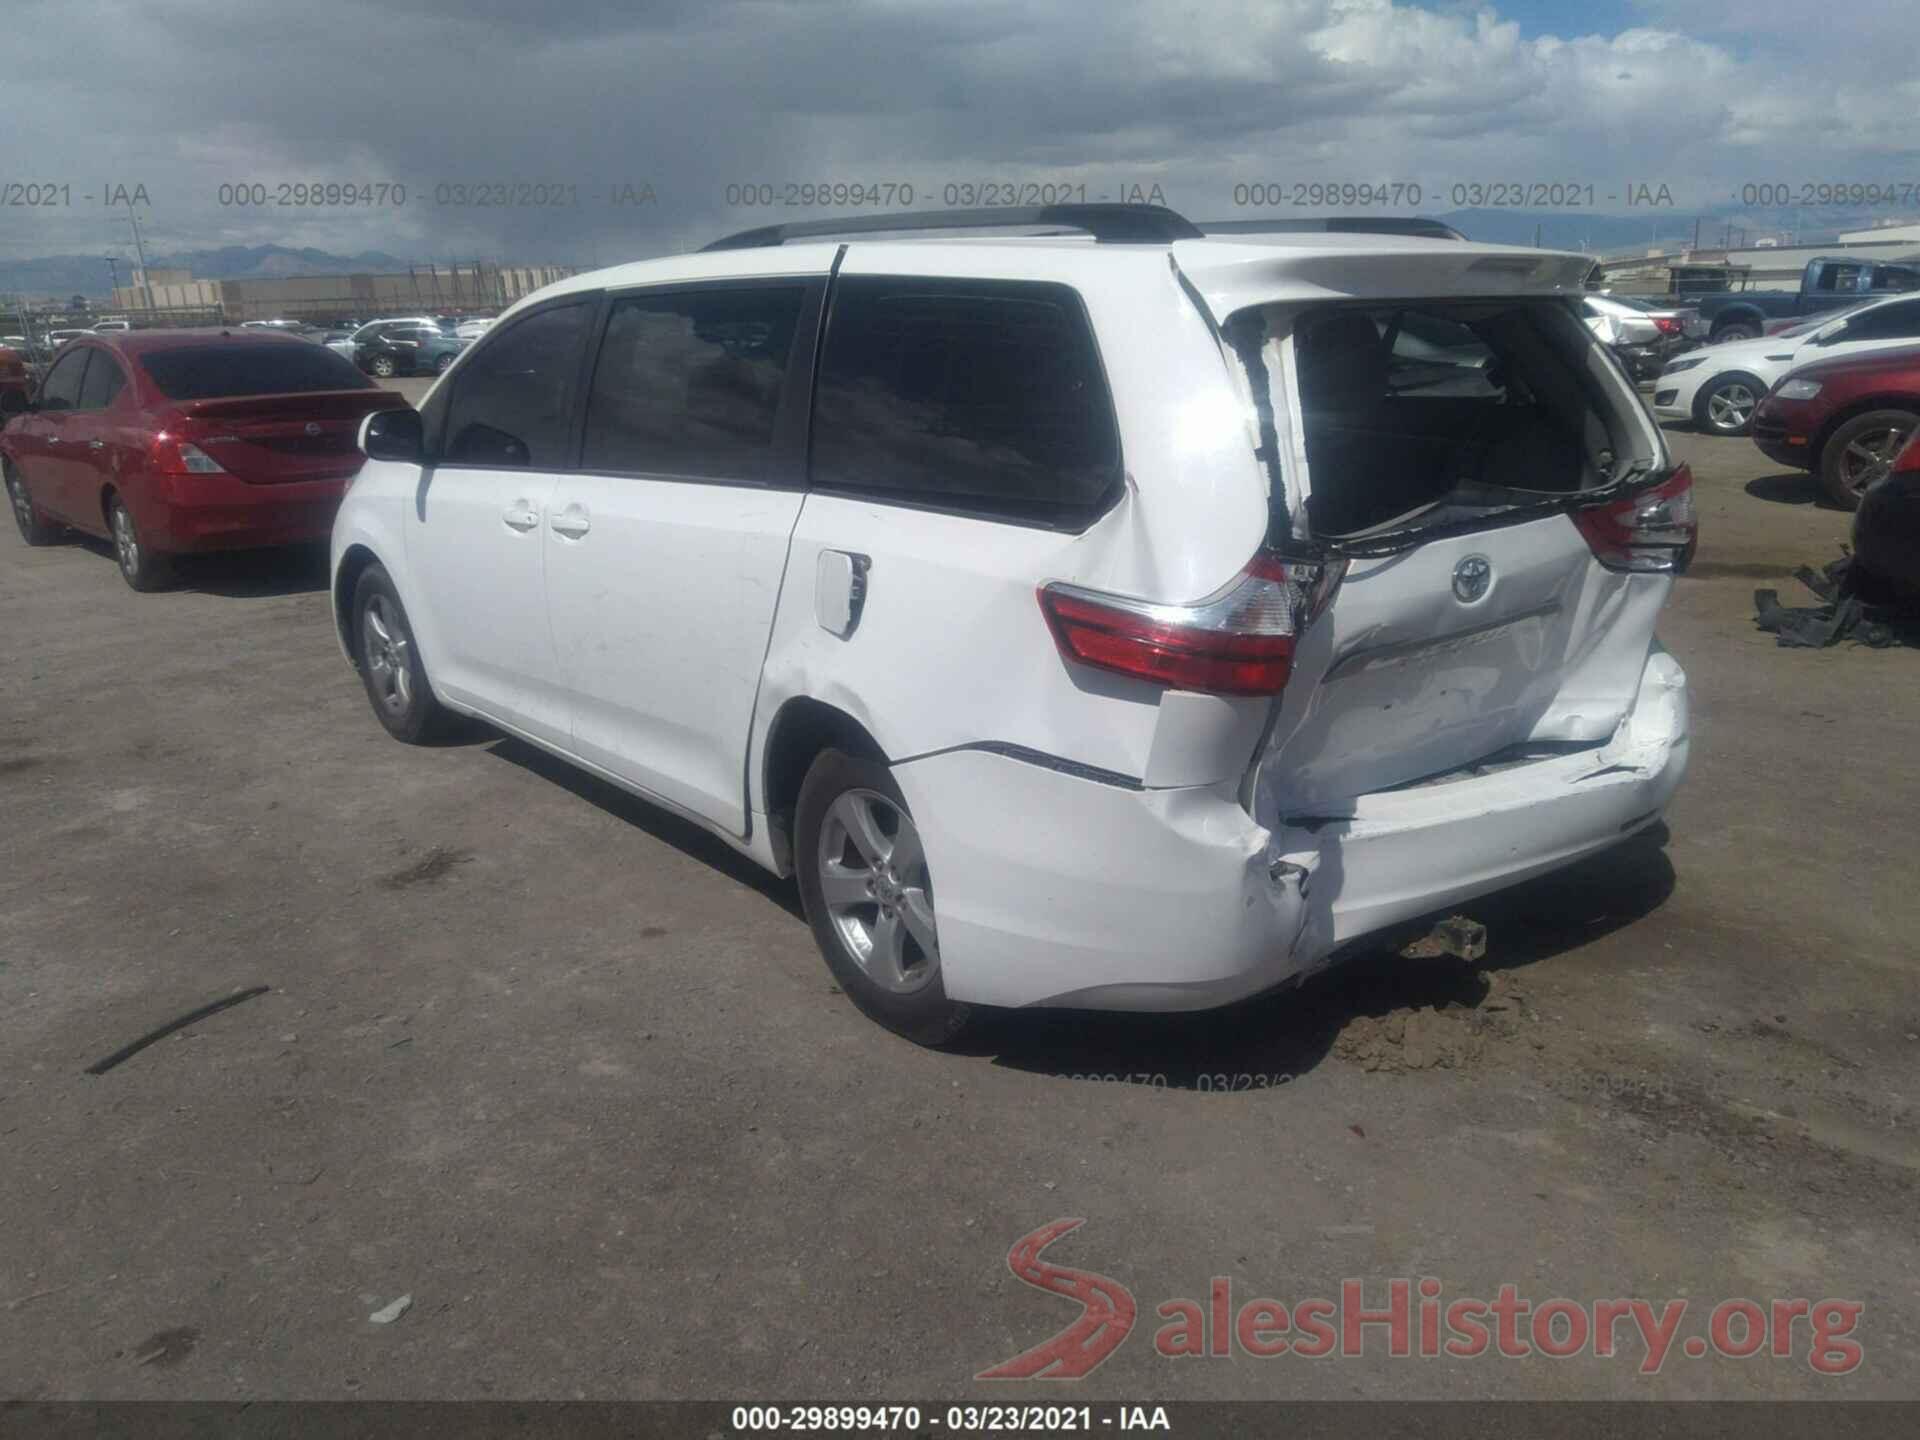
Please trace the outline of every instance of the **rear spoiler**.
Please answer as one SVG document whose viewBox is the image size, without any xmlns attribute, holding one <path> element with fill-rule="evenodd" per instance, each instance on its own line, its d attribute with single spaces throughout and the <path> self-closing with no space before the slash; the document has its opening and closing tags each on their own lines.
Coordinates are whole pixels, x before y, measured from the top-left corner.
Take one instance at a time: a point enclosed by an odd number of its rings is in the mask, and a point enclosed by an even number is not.
<svg viewBox="0 0 1920 1440">
<path fill-rule="evenodd" d="M 1328 216 L 1292 219 L 1209 221 L 1195 222 L 1205 235 L 1320 233 L 1364 233 L 1462 241 L 1468 239 L 1463 233 L 1439 220 L 1426 217 Z"/>
</svg>

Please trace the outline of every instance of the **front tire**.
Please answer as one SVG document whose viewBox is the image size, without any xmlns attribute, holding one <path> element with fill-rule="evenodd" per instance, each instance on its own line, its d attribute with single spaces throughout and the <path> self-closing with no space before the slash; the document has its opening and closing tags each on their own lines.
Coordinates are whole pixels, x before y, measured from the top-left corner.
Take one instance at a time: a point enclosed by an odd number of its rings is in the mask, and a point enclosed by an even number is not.
<svg viewBox="0 0 1920 1440">
<path fill-rule="evenodd" d="M 443 354 L 436 359 L 433 368 L 433 374 L 438 375 L 444 374 L 451 366 L 457 357 L 453 354 Z"/>
<path fill-rule="evenodd" d="M 1757 323 L 1749 321 L 1732 322 L 1714 331 L 1710 337 L 1710 344 L 1724 344 L 1760 338 L 1762 331 Z"/>
<path fill-rule="evenodd" d="M 1694 417 L 1699 428 L 1713 435 L 1730 438 L 1749 434 L 1754 412 L 1769 389 L 1754 376 L 1741 372 L 1731 372 L 1715 378 L 1698 393 L 1694 405 Z"/>
<path fill-rule="evenodd" d="M 801 787 L 795 822 L 795 859 L 803 907 L 823 957 L 843 990 L 869 1018 L 920 1044 L 935 1046 L 952 1041 L 966 1024 L 970 1009 L 947 998 L 941 971 L 932 882 L 921 837 L 903 795 L 886 763 L 827 749 L 815 759 Z"/>
<path fill-rule="evenodd" d="M 116 494 L 109 501 L 107 517 L 117 565 L 126 583 L 136 592 L 149 593 L 165 588 L 173 577 L 169 557 L 155 552 L 145 543 L 131 514 L 121 497 Z"/>
<path fill-rule="evenodd" d="M 391 356 L 383 355 L 376 355 L 369 360 L 367 368 L 372 375 L 382 379 L 391 378 L 397 374 L 398 368 L 395 361 Z"/>
<path fill-rule="evenodd" d="M 32 500 L 24 479 L 9 462 L 4 467 L 4 482 L 10 507 L 24 542 L 32 548 L 52 544 L 57 537 L 58 528 L 42 514 Z"/>
<path fill-rule="evenodd" d="M 1920 416 L 1910 411 L 1885 409 L 1866 412 L 1848 421 L 1835 430 L 1821 449 L 1819 472 L 1822 485 L 1836 505 L 1848 511 L 1857 510 L 1865 489 L 1887 473 L 1894 459 L 1920 425 Z"/>
<path fill-rule="evenodd" d="M 408 619 L 389 574 L 377 563 L 369 565 L 356 583 L 352 607 L 354 654 L 374 713 L 388 732 L 403 743 L 424 744 L 444 729 L 449 715 L 433 692 Z"/>
</svg>

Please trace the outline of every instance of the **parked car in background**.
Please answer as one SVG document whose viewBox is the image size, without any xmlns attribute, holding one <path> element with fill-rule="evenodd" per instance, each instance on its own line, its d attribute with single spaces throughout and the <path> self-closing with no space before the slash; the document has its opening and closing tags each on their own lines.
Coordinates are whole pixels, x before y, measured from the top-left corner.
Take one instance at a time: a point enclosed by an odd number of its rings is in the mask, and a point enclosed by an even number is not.
<svg viewBox="0 0 1920 1440">
<path fill-rule="evenodd" d="M 1709 343 L 1726 343 L 1761 338 L 1769 320 L 1811 316 L 1880 295 L 1920 290 L 1920 265 L 1887 263 L 1841 256 L 1816 258 L 1807 262 L 1798 291 L 1738 290 L 1686 296 L 1687 303 L 1695 307 L 1707 325 Z"/>
<path fill-rule="evenodd" d="M 1920 427 L 1920 345 L 1797 366 L 1776 384 L 1754 414 L 1753 439 L 1762 452 L 1775 461 L 1813 472 L 1835 504 L 1849 510 L 1857 509 L 1863 492 L 1890 471 L 1895 459 Z"/>
<path fill-rule="evenodd" d="M 1589 329 L 1618 356 L 1635 381 L 1654 378 L 1669 358 L 1696 343 L 1685 334 L 1685 322 L 1679 311 L 1650 311 L 1610 295 L 1588 294 L 1582 300 L 1583 317 Z"/>
<path fill-rule="evenodd" d="M 292 337 L 248 331 L 178 330 L 84 337 L 62 349 L 31 404 L 11 391 L 0 392 L 9 423 L 0 432 L 0 464 L 15 520 L 29 545 L 49 543 L 62 525 L 111 540 L 122 575 L 135 590 L 154 590 L 166 581 L 171 556 L 184 552 L 308 542 L 327 536 L 337 504 L 364 459 L 354 443 L 359 421 L 372 411 L 407 407 L 404 398 L 376 387 L 341 357 Z"/>
<path fill-rule="evenodd" d="M 91 328 L 96 333 L 123 333 L 131 331 L 132 327 L 131 322 L 124 318 L 115 317 L 96 320 Z"/>
<path fill-rule="evenodd" d="M 1366 232 L 1206 236 L 1171 210 L 1130 205 L 937 214 L 929 229 L 1081 226 L 1112 245 L 912 237 L 900 216 L 767 226 L 690 254 L 571 277 L 505 313 L 423 405 L 366 422 L 367 465 L 341 508 L 332 541 L 335 624 L 380 722 L 399 740 L 421 742 L 448 711 L 477 715 L 707 829 L 798 886 L 816 940 L 842 991 L 878 1020 L 920 1040 L 950 1039 L 972 1005 L 1181 1010 L 1221 1005 L 1307 974 L 1354 941 L 1603 850 L 1656 824 L 1688 760 L 1686 677 L 1653 630 L 1695 540 L 1690 472 L 1573 312 L 1589 257 Z"/>
<path fill-rule="evenodd" d="M 366 373 L 380 378 L 420 374 L 440 374 L 450 367 L 469 343 L 448 335 L 437 325 L 390 323 L 368 327 L 355 337 L 354 362 Z"/>
<path fill-rule="evenodd" d="M 273 331 L 288 333 L 297 333 L 310 328 L 305 321 L 294 319 L 277 318 L 266 320 L 253 320 L 242 322 L 242 329 Z"/>
<path fill-rule="evenodd" d="M 1774 384 L 1795 367 L 1818 358 L 1843 358 L 1920 344 L 1920 297 L 1893 296 L 1812 317 L 1762 339 L 1699 349 L 1668 361 L 1655 380 L 1652 409 L 1661 420 L 1689 421 L 1709 434 L 1732 437 L 1748 434 L 1759 404 Z"/>
<path fill-rule="evenodd" d="M 51 330 L 47 333 L 47 340 L 50 346 L 56 349 L 74 339 L 94 334 L 93 329 L 81 328 L 64 328 Z"/>
<path fill-rule="evenodd" d="M 30 400 L 34 389 L 35 378 L 29 366 L 25 350 L 0 343 L 0 393 L 16 392 L 22 401 Z M 0 337 L 1 341 L 11 337 Z"/>
<path fill-rule="evenodd" d="M 412 316 L 408 317 L 388 317 L 352 327 L 350 333 L 340 340 L 327 340 L 328 347 L 352 360 L 361 341 L 377 338 L 384 327 L 394 326 L 438 328 L 438 322 L 431 317 Z"/>
<path fill-rule="evenodd" d="M 450 333 L 456 338 L 466 341 L 476 340 L 486 333 L 495 322 L 492 317 L 470 317 L 459 320 L 451 326 Z"/>
</svg>

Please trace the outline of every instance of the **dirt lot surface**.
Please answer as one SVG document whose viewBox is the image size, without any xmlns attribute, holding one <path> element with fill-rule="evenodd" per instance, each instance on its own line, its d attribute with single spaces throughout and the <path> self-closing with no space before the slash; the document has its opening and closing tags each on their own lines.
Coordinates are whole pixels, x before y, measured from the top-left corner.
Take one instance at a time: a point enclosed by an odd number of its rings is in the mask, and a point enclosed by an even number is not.
<svg viewBox="0 0 1920 1440">
<path fill-rule="evenodd" d="M 974 1393 L 1000 1399 L 1413 1396 L 1894 1396 L 1914 1393 L 1920 1298 L 1915 1102 L 1920 1093 L 1920 897 L 1912 863 L 1920 796 L 1920 652 L 1785 651 L 1751 626 L 1751 590 L 1836 555 L 1847 521 L 1739 442 L 1673 436 L 1697 473 L 1706 541 L 1661 630 L 1693 681 L 1694 767 L 1660 835 L 1469 910 L 1491 933 L 1484 972 L 1442 960 L 1359 963 L 1296 993 L 1201 1017 L 1001 1016 L 958 1054 L 921 1051 L 876 1029 L 835 992 L 787 887 L 690 829 L 497 735 L 421 751 L 388 740 L 331 636 L 322 555 L 247 556 L 193 565 L 173 593 L 134 595 L 98 544 L 28 551 L 7 528 L 0 564 L 0 1397 L 924 1397 Z M 1437 1277 L 1442 1297 L 1692 1299 L 1664 1370 L 1648 1377 L 1629 1326 L 1615 1358 L 1393 1360 L 1377 1331 L 1360 1359 L 1164 1359 L 1152 1344 L 1164 1301 L 1207 1298 L 1210 1277 L 1293 1304 L 1362 1279 L 1374 1305 L 1394 1277 Z M 1081 1386 L 983 1386 L 970 1377 L 1055 1333 L 1076 1311 L 1008 1273 L 1008 1247 L 1055 1217 L 1086 1217 L 1046 1258 L 1112 1276 L 1139 1302 L 1136 1333 Z M 1686 1354 L 1725 1297 L 1857 1300 L 1863 1363 L 1843 1379 L 1813 1372 L 1803 1319 L 1789 1359 Z M 254 985 L 267 992 L 191 1025 L 96 1078 L 85 1067 L 176 1015 Z M 412 1305 L 390 1325 L 368 1317 L 403 1295 Z"/>
</svg>

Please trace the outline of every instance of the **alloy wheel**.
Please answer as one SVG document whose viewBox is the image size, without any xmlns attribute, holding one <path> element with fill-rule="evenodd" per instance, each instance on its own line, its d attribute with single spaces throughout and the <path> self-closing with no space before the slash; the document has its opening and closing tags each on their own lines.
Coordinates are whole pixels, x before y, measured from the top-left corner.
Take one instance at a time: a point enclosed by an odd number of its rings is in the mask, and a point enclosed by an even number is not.
<svg viewBox="0 0 1920 1440">
<path fill-rule="evenodd" d="M 1738 382 L 1723 386 L 1709 396 L 1707 402 L 1707 416 L 1710 426 L 1716 430 L 1732 432 L 1744 428 L 1750 421 L 1758 400 L 1752 389 L 1744 384 Z"/>
<path fill-rule="evenodd" d="M 138 576 L 140 569 L 140 548 L 130 515 L 124 504 L 116 504 L 112 514 L 112 529 L 117 560 L 124 574 L 129 577 Z"/>
<path fill-rule="evenodd" d="M 32 504 L 23 484 L 16 475 L 9 471 L 4 479 L 13 511 L 23 535 L 31 534 L 35 521 Z"/>
<path fill-rule="evenodd" d="M 1865 432 L 1849 441 L 1840 457 L 1841 478 L 1849 491 L 1859 494 L 1888 473 L 1893 462 L 1913 432 L 1913 428 L 1890 425 Z"/>
<path fill-rule="evenodd" d="M 374 595 L 368 603 L 363 615 L 363 643 L 366 662 L 376 697 L 383 708 L 396 717 L 405 715 L 413 701 L 413 686 L 410 662 L 410 639 L 394 608 L 384 595 Z"/>
<path fill-rule="evenodd" d="M 850 957 L 869 978 L 892 994 L 911 994 L 931 982 L 940 970 L 932 891 L 921 839 L 911 818 L 889 798 L 873 790 L 849 789 L 834 800 L 822 822 L 818 862 L 821 891 L 833 929 Z"/>
</svg>

